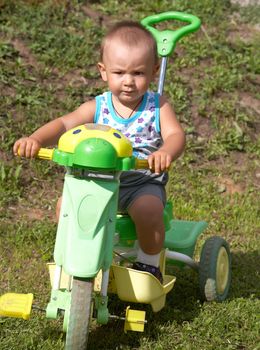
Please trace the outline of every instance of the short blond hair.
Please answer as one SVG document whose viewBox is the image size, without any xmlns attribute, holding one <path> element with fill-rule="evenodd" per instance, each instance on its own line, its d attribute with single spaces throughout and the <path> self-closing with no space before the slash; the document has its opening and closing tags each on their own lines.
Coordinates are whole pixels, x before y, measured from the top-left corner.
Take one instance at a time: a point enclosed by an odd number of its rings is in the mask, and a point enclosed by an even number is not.
<svg viewBox="0 0 260 350">
<path fill-rule="evenodd" d="M 131 47 L 132 46 L 137 46 L 146 43 L 148 49 L 150 49 L 154 58 L 154 62 L 155 66 L 158 62 L 157 47 L 156 41 L 150 32 L 142 26 L 139 22 L 131 21 L 125 21 L 127 20 L 118 22 L 112 26 L 104 37 L 101 43 L 100 56 L 100 60 L 103 61 L 104 50 L 107 43 L 111 40 L 118 38 Z"/>
</svg>

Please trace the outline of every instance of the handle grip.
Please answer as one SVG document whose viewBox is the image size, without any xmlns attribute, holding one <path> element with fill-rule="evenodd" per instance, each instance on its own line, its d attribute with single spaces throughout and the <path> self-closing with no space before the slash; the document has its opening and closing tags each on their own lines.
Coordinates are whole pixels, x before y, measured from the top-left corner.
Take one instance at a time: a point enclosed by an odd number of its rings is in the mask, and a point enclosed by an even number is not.
<svg viewBox="0 0 260 350">
<path fill-rule="evenodd" d="M 36 157 L 37 158 L 47 160 L 52 160 L 53 158 L 54 148 L 52 149 L 44 148 L 40 148 L 40 149 L 37 154 Z"/>
<path fill-rule="evenodd" d="M 147 159 L 140 159 L 136 158 L 135 161 L 135 169 L 150 169 L 149 166 Z M 169 168 L 164 171 L 168 172 L 171 166 Z"/>
<path fill-rule="evenodd" d="M 197 30 L 200 28 L 201 22 L 199 18 L 193 15 L 180 12 L 173 11 L 169 11 L 160 14 L 149 16 L 143 19 L 141 23 L 154 37 L 157 43 L 158 54 L 163 57 L 170 56 L 174 49 L 178 40 L 179 40 L 184 36 Z M 189 23 L 189 24 L 180 28 L 176 30 L 166 30 L 160 31 L 153 27 L 152 25 L 168 20 L 180 20 L 178 21 Z"/>
<path fill-rule="evenodd" d="M 149 169 L 149 165 L 147 160 L 145 159 L 140 159 L 136 158 L 135 161 L 135 169 Z"/>
<path fill-rule="evenodd" d="M 47 160 L 52 160 L 53 158 L 54 149 L 42 148 L 40 148 L 36 156 L 36 158 Z M 17 152 L 18 156 L 20 156 L 20 150 L 19 148 Z"/>
</svg>

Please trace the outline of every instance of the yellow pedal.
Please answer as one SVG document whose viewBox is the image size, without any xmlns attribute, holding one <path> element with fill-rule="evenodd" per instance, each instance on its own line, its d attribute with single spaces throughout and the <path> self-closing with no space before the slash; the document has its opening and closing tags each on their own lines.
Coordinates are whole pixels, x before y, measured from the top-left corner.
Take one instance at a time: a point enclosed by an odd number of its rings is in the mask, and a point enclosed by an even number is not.
<svg viewBox="0 0 260 350">
<path fill-rule="evenodd" d="M 130 306 L 128 306 L 126 310 L 125 322 L 124 327 L 124 331 L 125 333 L 130 330 L 132 331 L 143 332 L 144 330 L 144 326 L 146 322 L 145 317 L 145 311 L 135 310 L 130 310 Z"/>
<path fill-rule="evenodd" d="M 30 293 L 26 294 L 11 293 L 7 293 L 1 296 L 0 297 L 0 316 L 12 317 L 21 318 L 28 320 L 30 316 L 32 305 L 33 298 L 33 294 Z"/>
</svg>

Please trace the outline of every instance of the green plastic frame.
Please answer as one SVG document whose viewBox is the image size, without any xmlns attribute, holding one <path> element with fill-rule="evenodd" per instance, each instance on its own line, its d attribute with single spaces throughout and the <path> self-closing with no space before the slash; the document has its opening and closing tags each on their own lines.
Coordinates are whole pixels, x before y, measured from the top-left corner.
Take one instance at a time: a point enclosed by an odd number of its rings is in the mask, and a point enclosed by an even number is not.
<svg viewBox="0 0 260 350">
<path fill-rule="evenodd" d="M 143 19 L 141 23 L 145 28 L 151 32 L 155 39 L 157 43 L 158 52 L 159 56 L 166 57 L 171 55 L 176 45 L 177 41 L 181 39 L 184 36 L 190 33 L 194 32 L 200 28 L 201 22 L 199 18 L 193 15 L 180 12 L 173 11 L 169 11 L 160 14 L 149 16 Z M 190 23 L 176 30 L 166 30 L 160 31 L 153 27 L 152 25 L 169 20 L 178 20 L 182 22 Z"/>
</svg>

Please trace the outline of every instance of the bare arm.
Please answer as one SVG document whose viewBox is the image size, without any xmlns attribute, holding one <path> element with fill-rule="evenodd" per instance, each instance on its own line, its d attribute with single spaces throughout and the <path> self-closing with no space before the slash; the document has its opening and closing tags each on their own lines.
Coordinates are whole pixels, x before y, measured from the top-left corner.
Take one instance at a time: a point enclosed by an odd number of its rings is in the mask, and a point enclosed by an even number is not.
<svg viewBox="0 0 260 350">
<path fill-rule="evenodd" d="M 160 119 L 161 133 L 163 141 L 163 144 L 160 149 L 149 156 L 148 159 L 149 167 L 154 169 L 155 173 L 159 173 L 163 171 L 168 169 L 171 163 L 180 156 L 184 149 L 185 145 L 185 134 L 181 126 L 176 117 L 173 109 L 171 106 L 163 96 L 161 96 L 160 101 Z"/>
<path fill-rule="evenodd" d="M 95 111 L 95 99 L 82 104 L 79 108 L 72 112 L 68 114 L 58 118 L 44 125 L 38 129 L 32 134 L 28 137 L 22 138 L 15 142 L 13 149 L 15 155 L 17 155 L 19 148 L 19 154 L 26 157 L 31 158 L 35 156 L 41 147 L 46 146 L 56 145 L 60 137 L 64 132 L 76 126 L 84 124 L 93 122 Z"/>
</svg>

